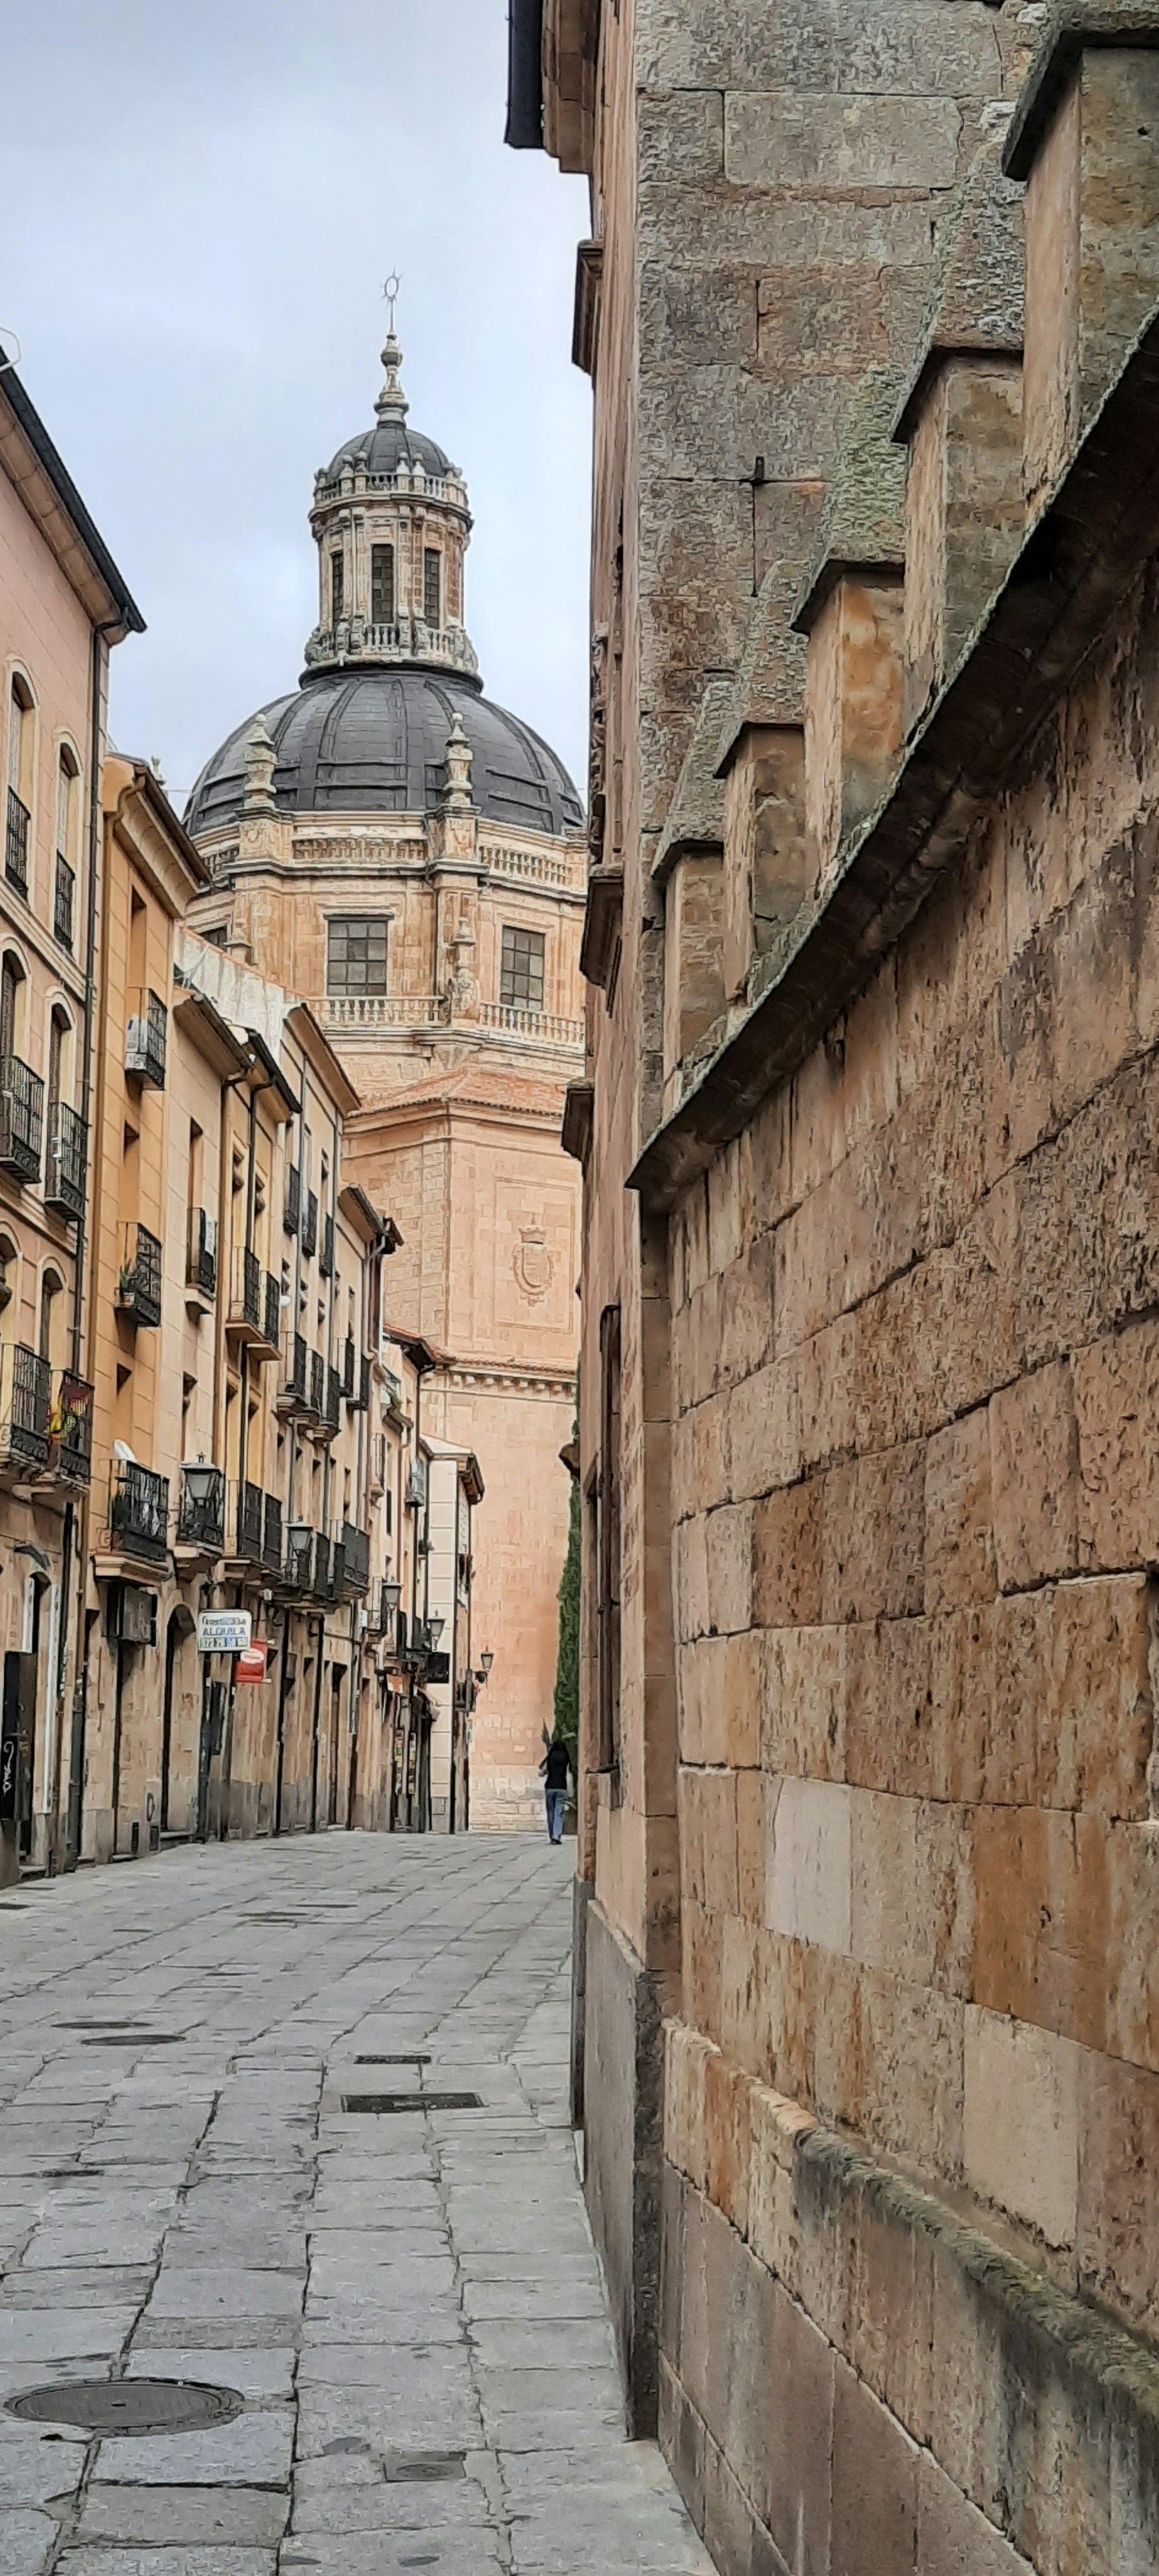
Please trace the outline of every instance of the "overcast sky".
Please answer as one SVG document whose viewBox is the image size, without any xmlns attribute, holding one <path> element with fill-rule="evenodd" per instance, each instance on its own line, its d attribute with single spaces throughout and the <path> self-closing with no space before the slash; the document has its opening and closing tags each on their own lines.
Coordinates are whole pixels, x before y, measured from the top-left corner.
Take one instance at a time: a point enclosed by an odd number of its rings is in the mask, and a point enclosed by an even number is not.
<svg viewBox="0 0 1159 2576">
<path fill-rule="evenodd" d="M 0 322 L 20 334 L 23 379 L 145 615 L 149 632 L 115 651 L 112 729 L 120 747 L 159 757 L 172 794 L 183 794 L 217 743 L 258 705 L 295 684 L 316 610 L 315 552 L 306 521 L 314 469 L 373 419 L 389 270 L 402 272 L 398 318 L 411 425 L 436 437 L 466 472 L 476 524 L 468 565 L 467 619 L 489 694 L 533 723 L 584 781 L 590 389 L 569 360 L 575 243 L 588 232 L 586 188 L 539 155 L 504 149 L 506 0 L 142 0 L 45 0 L 40 9 L 4 10 L 5 220 L 0 258 Z"/>
</svg>

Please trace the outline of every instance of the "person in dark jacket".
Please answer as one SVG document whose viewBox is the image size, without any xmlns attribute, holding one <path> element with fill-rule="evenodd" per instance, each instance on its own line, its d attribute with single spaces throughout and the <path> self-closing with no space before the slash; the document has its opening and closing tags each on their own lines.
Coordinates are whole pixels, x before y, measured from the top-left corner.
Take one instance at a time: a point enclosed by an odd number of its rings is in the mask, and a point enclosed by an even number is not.
<svg viewBox="0 0 1159 2576">
<path fill-rule="evenodd" d="M 549 1743 L 544 1762 L 539 1767 L 545 1782 L 545 1798 L 549 1838 L 556 1845 L 562 1840 L 568 1781 L 572 1766 L 567 1746 L 558 1736 Z"/>
</svg>

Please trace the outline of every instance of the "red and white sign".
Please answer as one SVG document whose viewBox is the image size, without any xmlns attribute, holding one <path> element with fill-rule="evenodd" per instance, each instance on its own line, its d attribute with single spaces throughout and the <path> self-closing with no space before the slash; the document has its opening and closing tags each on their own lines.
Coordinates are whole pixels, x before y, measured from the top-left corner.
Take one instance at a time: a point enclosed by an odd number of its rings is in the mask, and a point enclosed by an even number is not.
<svg viewBox="0 0 1159 2576">
<path fill-rule="evenodd" d="M 236 1665 L 236 1680 L 240 1683 L 262 1683 L 267 1676 L 268 1641 L 262 1639 L 252 1643 L 238 1654 Z"/>
</svg>

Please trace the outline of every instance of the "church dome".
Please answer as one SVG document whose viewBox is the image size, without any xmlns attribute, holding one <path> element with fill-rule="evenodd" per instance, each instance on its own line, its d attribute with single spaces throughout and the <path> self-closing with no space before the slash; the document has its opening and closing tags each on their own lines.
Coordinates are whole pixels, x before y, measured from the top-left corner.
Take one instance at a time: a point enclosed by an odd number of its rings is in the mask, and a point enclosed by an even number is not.
<svg viewBox="0 0 1159 2576">
<path fill-rule="evenodd" d="M 412 473 L 419 465 L 428 477 L 445 478 L 453 471 L 449 457 L 434 440 L 408 429 L 403 418 L 395 415 L 378 419 L 372 427 L 341 446 L 325 470 L 325 483 L 338 482 L 347 469 L 367 477 L 394 476 L 401 468 Z"/>
<path fill-rule="evenodd" d="M 273 789 L 278 811 L 287 814 L 434 812 L 440 801 L 448 733 L 457 717 L 472 751 L 473 801 L 484 818 L 554 836 L 582 827 L 583 811 L 574 785 L 555 754 L 529 726 L 482 696 L 478 683 L 463 676 L 404 666 L 392 668 L 358 668 L 307 677 L 300 688 L 261 709 L 275 753 Z M 204 768 L 192 791 L 184 819 L 194 838 L 233 826 L 240 816 L 246 784 L 246 754 L 255 719 L 251 716 L 235 730 Z"/>
</svg>

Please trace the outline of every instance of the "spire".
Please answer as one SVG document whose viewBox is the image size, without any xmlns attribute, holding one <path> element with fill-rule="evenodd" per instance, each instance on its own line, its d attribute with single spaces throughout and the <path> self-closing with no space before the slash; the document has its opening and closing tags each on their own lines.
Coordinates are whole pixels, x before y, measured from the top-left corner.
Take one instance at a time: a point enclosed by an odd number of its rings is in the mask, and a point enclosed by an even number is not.
<svg viewBox="0 0 1159 2576">
<path fill-rule="evenodd" d="M 378 419 L 404 418 L 409 408 L 399 378 L 403 354 L 395 332 L 395 309 L 401 280 L 393 272 L 384 285 L 383 294 L 389 306 L 388 334 L 380 356 L 385 372 L 384 384 L 374 405 Z"/>
</svg>

